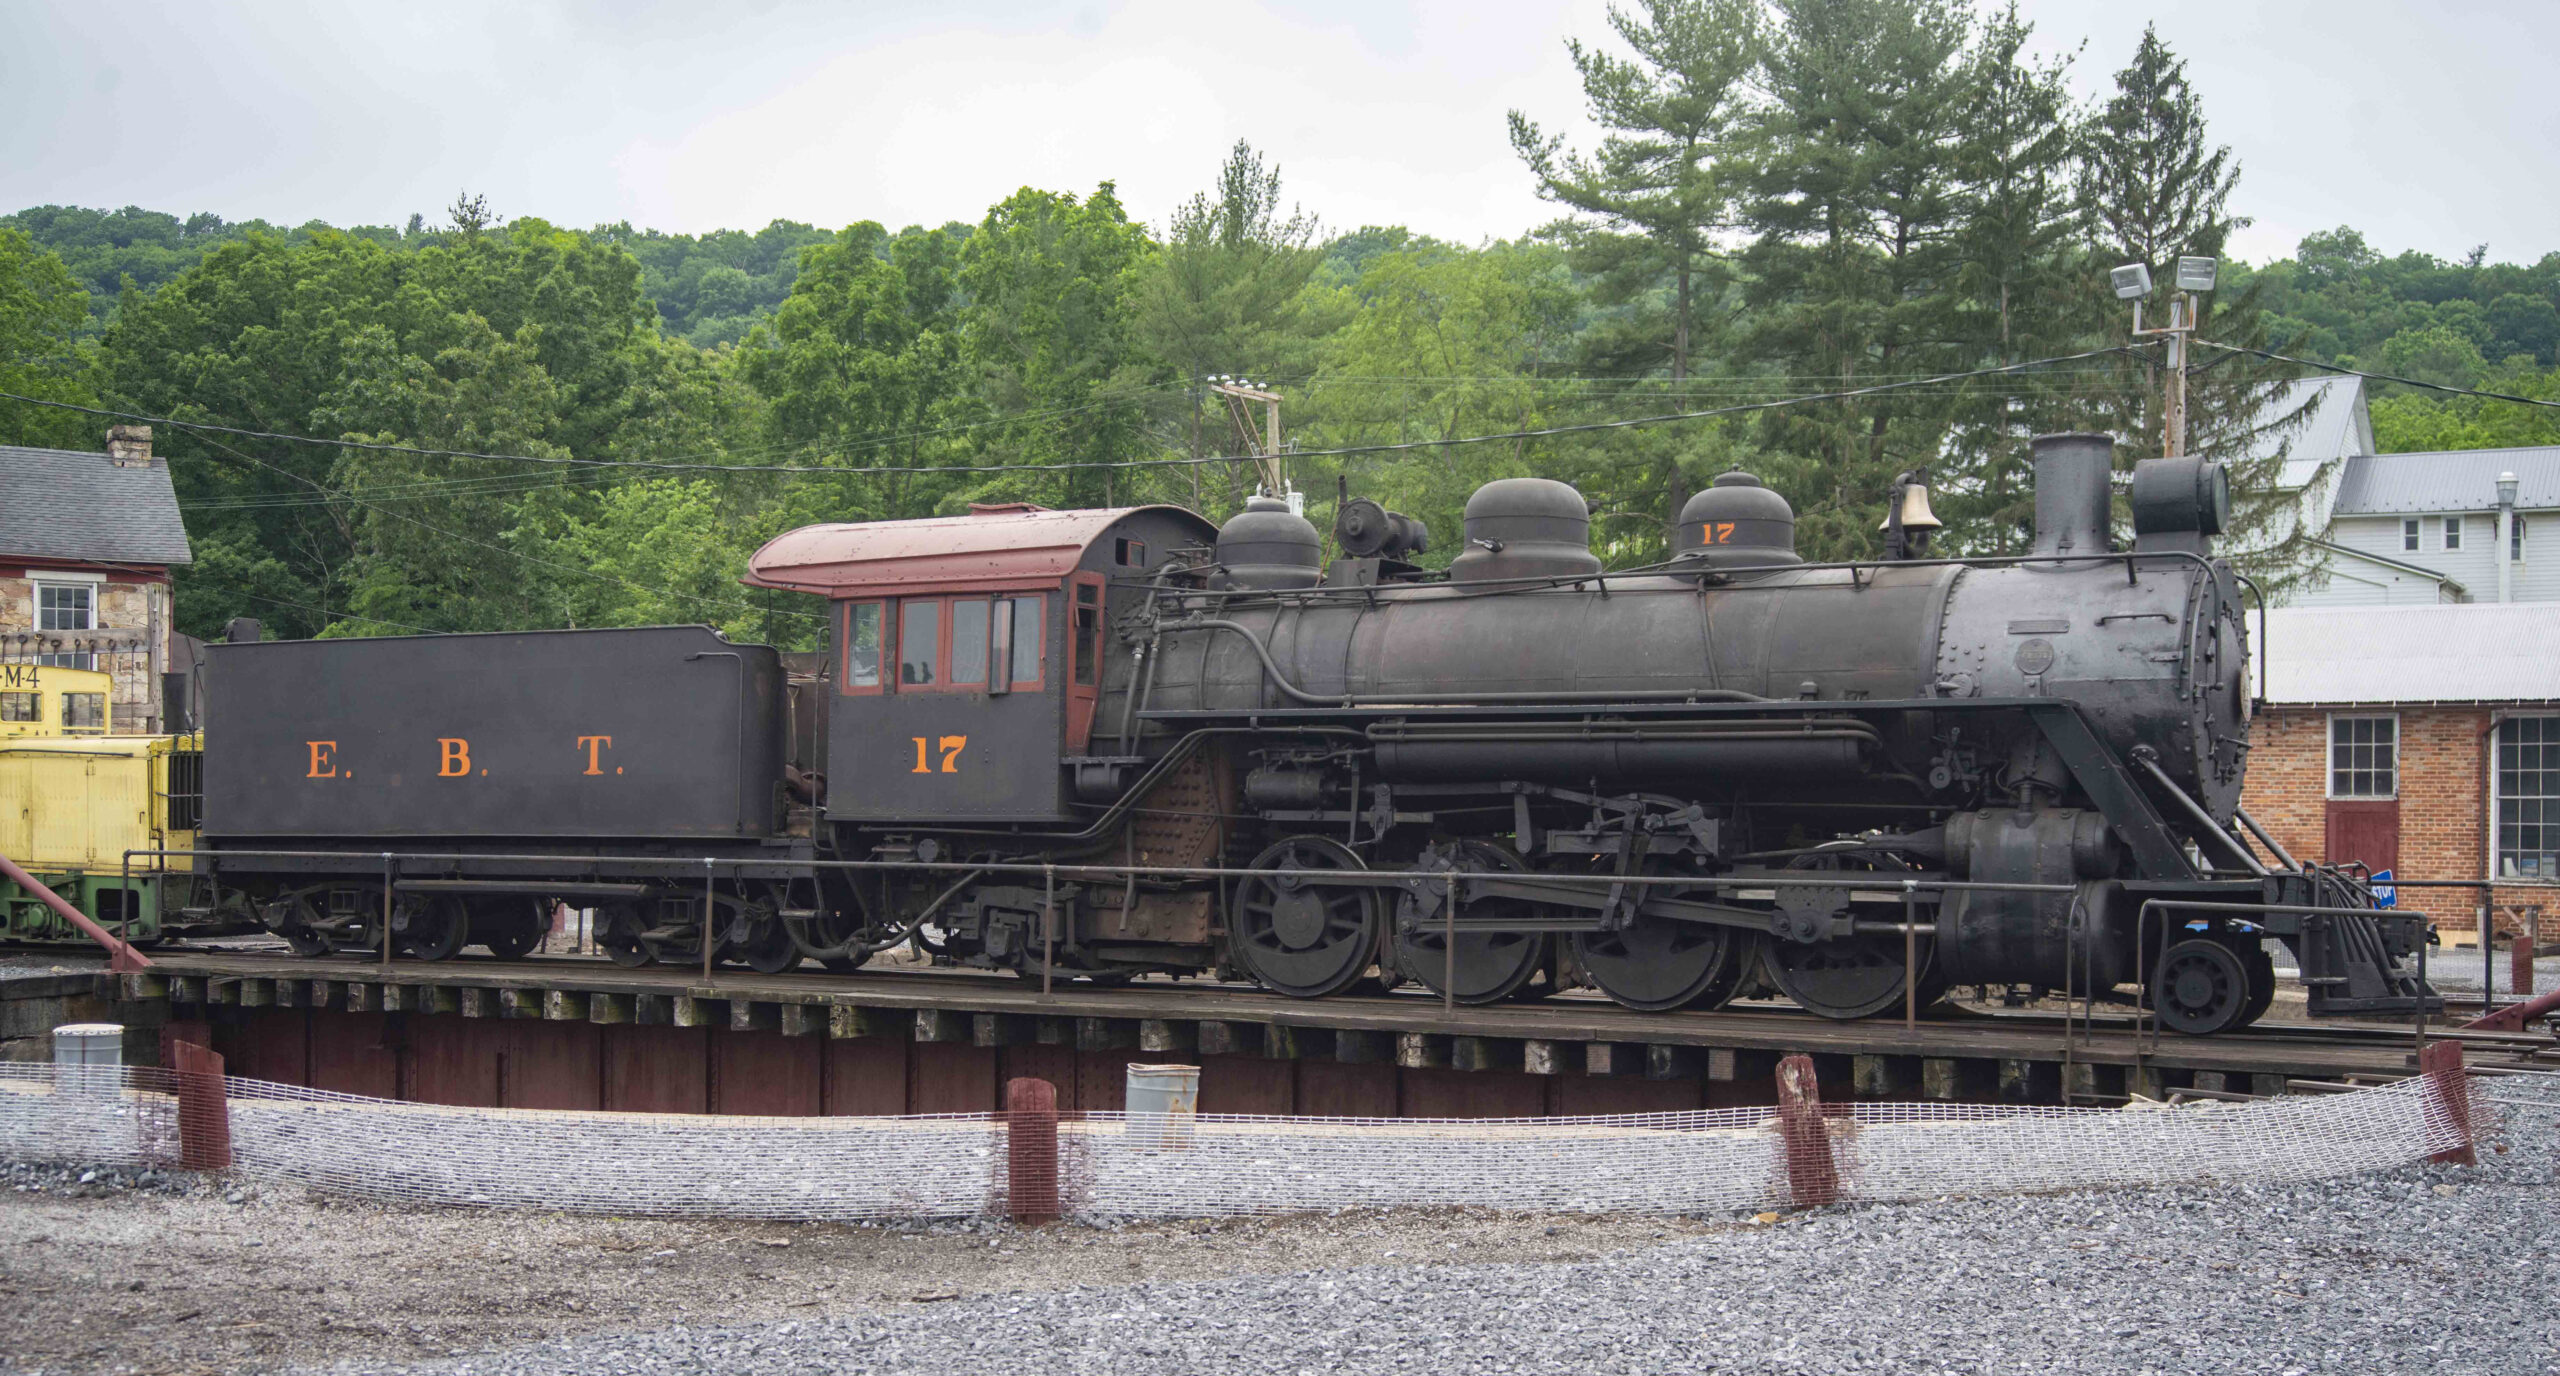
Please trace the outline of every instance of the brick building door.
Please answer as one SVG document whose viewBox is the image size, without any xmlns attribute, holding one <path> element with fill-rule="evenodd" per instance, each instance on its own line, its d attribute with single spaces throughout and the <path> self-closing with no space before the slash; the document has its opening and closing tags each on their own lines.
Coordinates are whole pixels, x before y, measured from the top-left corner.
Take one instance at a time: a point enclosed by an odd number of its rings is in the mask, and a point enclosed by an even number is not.
<svg viewBox="0 0 2560 1376">
<path fill-rule="evenodd" d="M 2330 864 L 2361 863 L 2369 872 L 2396 870 L 2400 829 L 2399 802 L 2395 800 L 2330 800 L 2327 804 L 2325 857 Z"/>
</svg>

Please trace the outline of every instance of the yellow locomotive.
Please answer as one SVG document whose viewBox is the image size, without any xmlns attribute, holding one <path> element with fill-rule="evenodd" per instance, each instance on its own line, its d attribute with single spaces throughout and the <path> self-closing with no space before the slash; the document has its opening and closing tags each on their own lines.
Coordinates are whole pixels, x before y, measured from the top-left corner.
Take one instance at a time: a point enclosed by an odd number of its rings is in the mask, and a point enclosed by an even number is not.
<svg viewBox="0 0 2560 1376">
<path fill-rule="evenodd" d="M 127 852 L 193 849 L 202 812 L 201 751 L 197 735 L 111 735 L 109 674 L 54 665 L 0 664 L 0 852 L 108 929 L 145 943 L 211 914 L 210 892 L 186 859 L 136 858 L 127 872 Z M 85 942 L 86 938 L 31 894 L 0 878 L 0 941 Z"/>
</svg>

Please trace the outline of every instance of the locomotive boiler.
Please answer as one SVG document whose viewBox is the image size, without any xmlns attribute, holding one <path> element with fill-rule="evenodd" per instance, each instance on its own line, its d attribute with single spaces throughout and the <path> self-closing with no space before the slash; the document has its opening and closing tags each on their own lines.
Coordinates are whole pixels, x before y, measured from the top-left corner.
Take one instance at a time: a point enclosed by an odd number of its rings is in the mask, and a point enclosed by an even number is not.
<svg viewBox="0 0 2560 1376">
<path fill-rule="evenodd" d="M 375 779 L 404 762 L 446 820 L 425 827 L 350 809 L 354 784 L 295 815 L 306 847 L 401 837 L 516 856 L 381 881 L 307 858 L 264 908 L 280 931 L 374 941 L 374 907 L 452 946 L 473 905 L 559 901 L 595 907 L 605 947 L 628 962 L 734 957 L 771 970 L 813 958 L 846 969 L 889 946 L 1054 980 L 1227 974 L 1300 998 L 1410 981 L 1476 1004 L 1589 986 L 1632 1008 L 1671 1010 L 1775 993 L 1828 1018 L 1863 1017 L 1967 983 L 2147 998 L 2171 1028 L 2209 1034 L 2256 1018 L 2274 989 L 2265 937 L 2293 947 L 2317 1013 L 2406 1011 L 2425 994 L 2352 877 L 2290 861 L 2238 809 L 2252 706 L 2243 582 L 2212 547 L 2229 513 L 2223 470 L 2203 459 L 2150 459 L 2131 475 L 2129 545 L 2111 540 L 2111 442 L 2067 434 L 2035 442 L 2035 539 L 2018 557 L 1803 562 L 1787 502 L 1748 473 L 1727 473 L 1686 504 L 1672 559 L 1611 571 L 1590 550 L 1588 507 L 1565 483 L 1512 477 L 1476 491 L 1446 571 L 1420 569 L 1424 525 L 1361 499 L 1339 504 L 1331 543 L 1280 500 L 1259 497 L 1221 527 L 1173 506 L 1078 512 L 995 505 L 932 520 L 821 525 L 783 534 L 753 555 L 745 582 L 826 598 L 832 644 L 786 686 L 763 649 L 623 642 L 613 681 L 634 686 L 615 759 L 686 761 L 647 780 L 597 775 L 560 737 L 612 734 L 552 701 L 567 670 L 489 680 L 469 693 L 475 715 L 529 723 L 506 797 L 475 775 L 441 776 L 422 719 L 458 688 L 383 724 Z M 338 728 L 286 695 L 232 710 L 289 715 L 249 733 L 286 789 L 301 736 Z M 692 849 L 705 858 L 691 882 L 646 862 Z M 544 652 L 574 657 L 580 633 L 546 633 Z M 718 685 L 699 666 L 705 653 L 737 662 Z"/>
</svg>

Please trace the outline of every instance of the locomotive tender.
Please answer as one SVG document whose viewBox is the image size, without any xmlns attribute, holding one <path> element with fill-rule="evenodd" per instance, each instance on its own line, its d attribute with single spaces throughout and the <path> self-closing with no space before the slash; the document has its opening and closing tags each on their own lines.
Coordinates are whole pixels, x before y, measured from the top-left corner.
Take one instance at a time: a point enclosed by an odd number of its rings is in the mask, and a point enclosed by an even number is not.
<svg viewBox="0 0 2560 1376">
<path fill-rule="evenodd" d="M 382 921 L 413 955 L 526 950 L 551 902 L 596 909 L 599 944 L 624 963 L 735 958 L 769 971 L 816 959 L 840 971 L 905 942 L 957 964 L 1108 982 L 1147 973 L 1240 975 L 1294 997 L 1407 979 L 1473 1004 L 1587 984 L 1636 1009 L 1708 1006 L 1771 989 L 1824 1017 L 1859 1018 L 1966 983 L 2110 993 L 2133 984 L 2173 1029 L 2209 1034 L 2254 1020 L 2273 993 L 2264 935 L 2297 953 L 2315 1012 L 2406 1012 L 2423 996 L 2397 927 L 2338 910 L 2370 903 L 2352 877 L 2292 862 L 2238 813 L 2252 697 L 2239 577 L 2212 550 L 2229 501 L 2221 468 L 2201 459 L 2146 460 L 2131 479 L 2132 547 L 2110 544 L 2111 441 L 2065 434 L 2036 441 L 2034 548 L 2021 558 L 1803 563 L 1787 502 L 1746 473 L 1727 473 L 1685 506 L 1675 558 L 1641 570 L 1603 570 L 1579 493 L 1550 479 L 1499 479 L 1474 493 L 1446 575 L 1415 568 L 1425 528 L 1362 499 L 1341 504 L 1331 562 L 1313 525 L 1267 497 L 1219 527 L 1175 506 L 1074 512 L 996 505 L 951 518 L 805 527 L 758 550 L 745 582 L 827 599 L 833 648 L 798 675 L 774 651 L 685 627 L 214 646 L 205 834 L 266 925 L 308 952 L 379 948 Z M 456 857 L 385 863 L 385 850 Z"/>
</svg>

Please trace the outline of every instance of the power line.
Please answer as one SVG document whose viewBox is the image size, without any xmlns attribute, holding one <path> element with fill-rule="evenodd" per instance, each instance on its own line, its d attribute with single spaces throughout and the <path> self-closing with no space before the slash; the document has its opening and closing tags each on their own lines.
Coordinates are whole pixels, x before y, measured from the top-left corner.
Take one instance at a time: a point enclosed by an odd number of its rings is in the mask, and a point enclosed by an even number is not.
<svg viewBox="0 0 2560 1376">
<path fill-rule="evenodd" d="M 2410 386 L 2457 395 L 2469 396 L 2560 410 L 2560 402 L 2450 385 L 2393 375 L 2374 373 L 2285 355 L 2262 349 L 2197 340 L 2197 346 L 2221 350 L 2228 354 L 2244 354 L 2321 370 L 2329 373 Z"/>
<path fill-rule="evenodd" d="M 749 472 L 825 476 L 948 474 L 972 475 L 1188 467 L 1247 462 L 1251 456 L 1239 455 L 1019 464 L 834 466 L 707 464 L 656 461 L 584 459 L 451 450 L 264 431 L 76 405 L 0 392 L 0 398 L 118 419 L 171 426 L 200 433 L 422 456 L 584 467 L 731 473 Z M 1293 459 L 1401 452 L 1555 437 L 1701 420 L 1932 387 L 2116 355 L 2136 356 L 2143 347 L 2118 345 L 2043 359 L 1719 407 L 1440 439 L 1359 445 L 1290 451 Z"/>
</svg>

